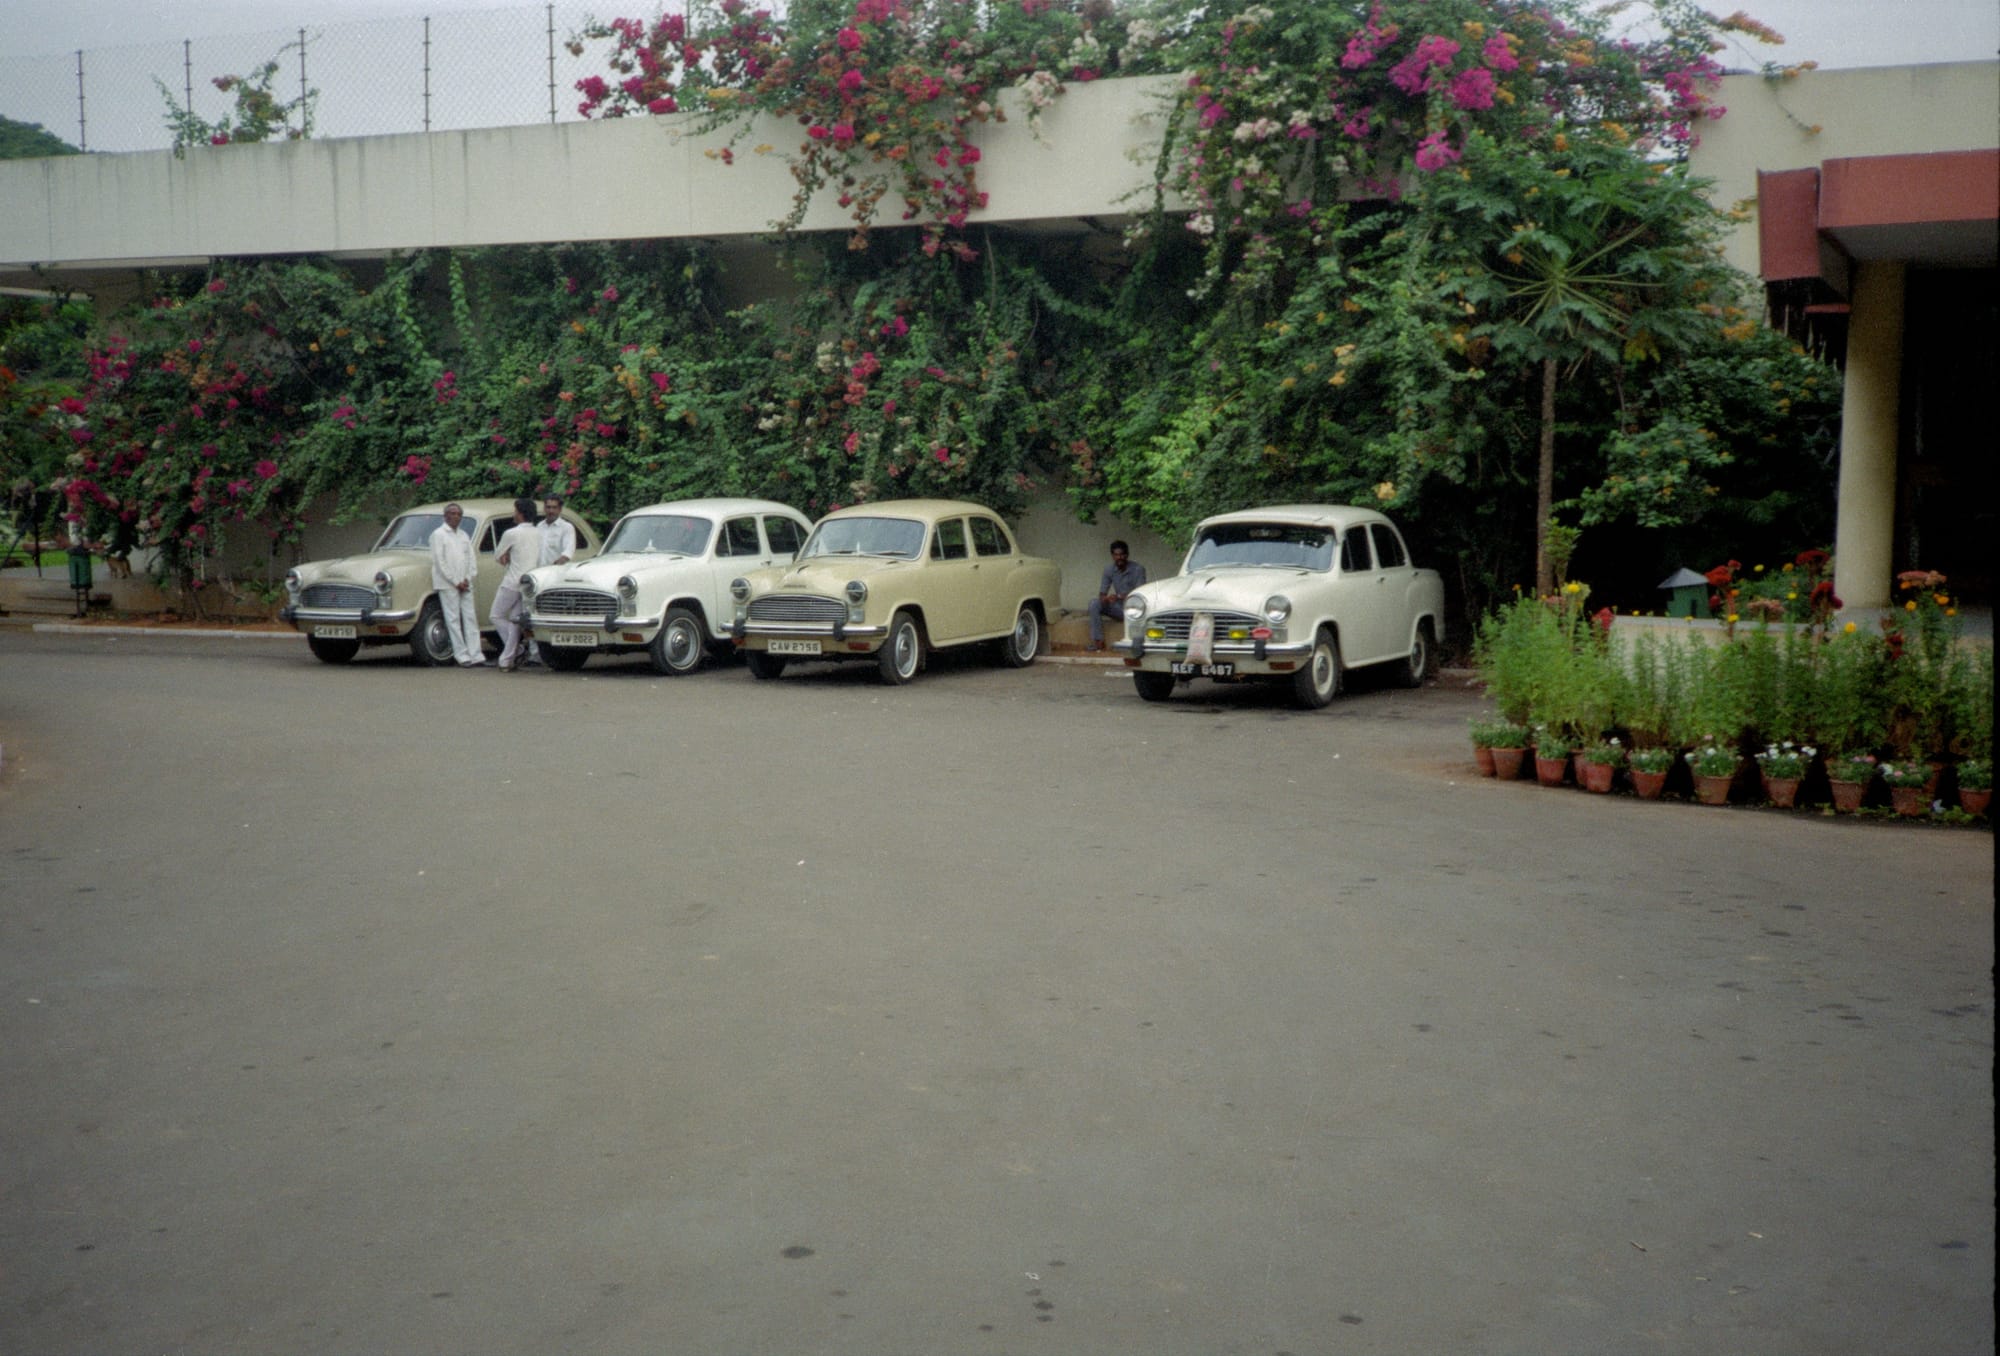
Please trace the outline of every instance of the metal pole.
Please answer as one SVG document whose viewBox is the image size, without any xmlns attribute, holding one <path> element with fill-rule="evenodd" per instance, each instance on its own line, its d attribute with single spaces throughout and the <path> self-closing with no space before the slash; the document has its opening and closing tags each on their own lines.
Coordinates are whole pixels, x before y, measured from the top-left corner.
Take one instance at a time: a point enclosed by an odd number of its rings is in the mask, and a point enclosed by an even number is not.
<svg viewBox="0 0 2000 1356">
<path fill-rule="evenodd" d="M 87 125 L 85 112 L 84 57 L 83 50 L 79 49 L 75 52 L 77 64 L 78 113 L 79 133 L 79 150 L 88 151 L 87 134 Z"/>
<path fill-rule="evenodd" d="M 552 126 L 557 119 L 555 68 L 555 42 L 554 5 L 552 1 L 546 5 L 547 21 L 547 35 L 549 102 L 549 120 Z"/>
<path fill-rule="evenodd" d="M 188 114 L 192 116 L 191 40 L 184 39 L 183 43 L 184 55 L 184 73 L 185 107 Z"/>
<path fill-rule="evenodd" d="M 431 127 L 431 117 L 430 113 L 431 101 L 430 79 L 431 73 L 431 55 L 430 18 L 426 15 L 423 20 L 422 78 L 423 130 L 428 133 Z"/>
<path fill-rule="evenodd" d="M 301 94 L 299 103 L 300 135 L 304 136 L 309 132 L 308 121 L 310 113 L 307 79 L 306 29 L 302 26 L 298 31 L 300 82 L 301 80 Z"/>
</svg>

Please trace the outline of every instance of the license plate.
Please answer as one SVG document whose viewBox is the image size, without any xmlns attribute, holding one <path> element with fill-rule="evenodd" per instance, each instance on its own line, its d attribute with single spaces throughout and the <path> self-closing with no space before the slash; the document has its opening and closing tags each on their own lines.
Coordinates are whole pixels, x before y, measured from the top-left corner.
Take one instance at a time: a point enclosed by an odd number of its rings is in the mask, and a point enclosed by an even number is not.
<svg viewBox="0 0 2000 1356">
<path fill-rule="evenodd" d="M 1234 677 L 1234 664 L 1230 662 L 1214 663 L 1196 663 L 1175 661 L 1170 663 L 1169 670 L 1174 676 Z"/>
<path fill-rule="evenodd" d="M 313 634 L 319 638 L 334 639 L 357 639 L 357 628 L 353 625 L 320 625 L 315 628 Z"/>
<path fill-rule="evenodd" d="M 768 652 L 773 654 L 796 655 L 818 655 L 822 653 L 822 646 L 819 640 L 784 639 L 773 639 L 767 642 Z"/>
<path fill-rule="evenodd" d="M 598 645 L 598 636 L 594 632 L 558 631 L 550 634 L 548 640 L 553 646 L 564 647 L 593 648 Z"/>
</svg>

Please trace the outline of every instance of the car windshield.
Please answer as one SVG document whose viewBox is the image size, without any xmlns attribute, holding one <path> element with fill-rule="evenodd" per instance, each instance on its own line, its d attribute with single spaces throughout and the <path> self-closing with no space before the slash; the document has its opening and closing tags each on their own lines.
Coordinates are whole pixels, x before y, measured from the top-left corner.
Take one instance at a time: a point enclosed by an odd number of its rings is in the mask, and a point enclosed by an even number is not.
<svg viewBox="0 0 2000 1356">
<path fill-rule="evenodd" d="M 713 526 L 708 519 L 684 515 L 647 514 L 629 516 L 619 522 L 604 545 L 602 554 L 636 553 L 698 556 L 706 550 Z"/>
<path fill-rule="evenodd" d="M 428 549 L 431 535 L 444 521 L 442 512 L 423 512 L 402 515 L 395 519 L 385 531 L 374 549 L 379 550 L 402 549 Z M 469 513 L 462 517 L 459 527 L 470 536 L 477 537 L 479 521 Z"/>
<path fill-rule="evenodd" d="M 1187 571 L 1220 566 L 1281 567 L 1327 572 L 1331 568 L 1335 544 L 1335 534 L 1328 528 L 1291 524 L 1234 522 L 1210 525 L 1201 531 L 1187 561 Z"/>
<path fill-rule="evenodd" d="M 924 543 L 925 525 L 918 521 L 897 518 L 848 517 L 822 522 L 815 530 L 801 553 L 801 559 L 830 555 L 872 555 L 906 559 L 916 559 Z"/>
</svg>

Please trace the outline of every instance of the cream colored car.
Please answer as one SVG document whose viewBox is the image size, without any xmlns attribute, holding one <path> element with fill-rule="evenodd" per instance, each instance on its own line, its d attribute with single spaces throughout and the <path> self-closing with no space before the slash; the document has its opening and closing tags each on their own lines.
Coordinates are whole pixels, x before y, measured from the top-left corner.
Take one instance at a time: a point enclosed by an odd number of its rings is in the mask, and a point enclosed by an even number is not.
<svg viewBox="0 0 2000 1356">
<path fill-rule="evenodd" d="M 644 652 L 657 673 L 674 676 L 695 672 L 711 652 L 730 650 L 730 582 L 745 571 L 791 561 L 811 532 L 811 521 L 790 507 L 772 501 L 730 498 L 675 501 L 638 509 L 618 521 L 595 559 L 533 570 L 523 582 L 523 596 L 544 660 L 555 670 L 577 670 L 593 655 Z"/>
<path fill-rule="evenodd" d="M 991 642 L 1003 663 L 1018 667 L 1034 662 L 1048 619 L 1060 605 L 1060 569 L 1053 561 L 1023 554 L 1008 527 L 992 511 L 972 502 L 942 500 L 902 500 L 859 505 L 834 512 L 819 521 L 794 564 L 748 573 L 732 582 L 733 636 L 757 679 L 776 678 L 792 661 L 873 661 L 884 683 L 905 684 L 919 672 L 928 651 Z"/>
<path fill-rule="evenodd" d="M 442 522 L 446 500 L 407 509 L 389 524 L 371 551 L 360 555 L 301 564 L 287 573 L 288 605 L 281 610 L 280 618 L 306 634 L 312 654 L 323 662 L 337 664 L 351 660 L 362 647 L 407 644 L 418 663 L 431 666 L 449 664 L 454 659 L 449 634 L 432 591 L 429 536 Z M 497 539 L 516 523 L 512 499 L 455 499 L 463 511 L 461 526 L 475 541 L 478 565 L 474 585 L 476 613 L 482 628 L 488 628 L 491 603 L 505 569 L 494 561 Z M 600 540 L 591 525 L 566 507 L 562 515 L 576 529 L 578 558 L 596 553 Z"/>
<path fill-rule="evenodd" d="M 1325 707 L 1339 691 L 1345 670 L 1367 665 L 1395 665 L 1398 678 L 1411 687 L 1424 682 L 1444 634 L 1443 585 L 1437 571 L 1415 568 L 1400 534 L 1388 519 L 1372 509 L 1324 505 L 1282 505 L 1225 513 L 1202 521 L 1179 574 L 1136 588 L 1126 601 L 1124 639 L 1114 643 L 1132 674 L 1138 695 L 1149 701 L 1165 701 L 1177 685 L 1200 677 L 1224 682 L 1262 678 L 1287 683 L 1300 706 Z"/>
</svg>

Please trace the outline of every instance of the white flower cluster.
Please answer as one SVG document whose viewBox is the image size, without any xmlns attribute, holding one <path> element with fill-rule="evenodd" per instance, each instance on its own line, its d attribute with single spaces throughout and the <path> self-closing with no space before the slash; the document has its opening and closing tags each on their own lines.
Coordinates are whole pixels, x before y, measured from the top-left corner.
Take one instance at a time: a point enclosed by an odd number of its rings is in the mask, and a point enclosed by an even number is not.
<svg viewBox="0 0 2000 1356">
<path fill-rule="evenodd" d="M 1202 236 L 1208 236 L 1213 234 L 1215 227 L 1213 216 L 1206 213 L 1198 213 L 1189 217 L 1186 227 L 1189 231 Z"/>
<path fill-rule="evenodd" d="M 1142 47 L 1149 46 L 1157 41 L 1160 35 L 1157 26 L 1144 19 L 1138 19 L 1129 24 L 1127 31 L 1127 45 L 1133 47 Z"/>
<path fill-rule="evenodd" d="M 1241 123 L 1234 129 L 1233 140 L 1239 143 L 1265 140 L 1280 130 L 1280 125 L 1270 118 L 1260 118 L 1254 121 Z"/>
</svg>

